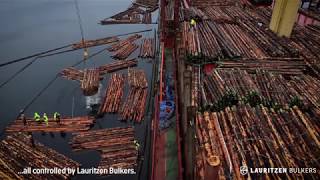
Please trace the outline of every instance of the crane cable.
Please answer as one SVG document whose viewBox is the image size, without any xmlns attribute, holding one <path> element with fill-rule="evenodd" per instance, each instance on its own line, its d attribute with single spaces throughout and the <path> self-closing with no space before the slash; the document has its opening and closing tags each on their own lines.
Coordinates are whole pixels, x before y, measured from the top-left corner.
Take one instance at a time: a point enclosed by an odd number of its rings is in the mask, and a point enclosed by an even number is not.
<svg viewBox="0 0 320 180">
<path fill-rule="evenodd" d="M 79 5 L 77 0 L 74 0 L 77 14 L 78 20 L 79 25 L 81 34 L 82 42 L 82 43 L 84 47 L 84 59 L 87 59 L 88 55 L 88 50 L 86 46 L 84 35 L 84 32 L 82 24 L 82 18 L 81 20 Z"/>
</svg>

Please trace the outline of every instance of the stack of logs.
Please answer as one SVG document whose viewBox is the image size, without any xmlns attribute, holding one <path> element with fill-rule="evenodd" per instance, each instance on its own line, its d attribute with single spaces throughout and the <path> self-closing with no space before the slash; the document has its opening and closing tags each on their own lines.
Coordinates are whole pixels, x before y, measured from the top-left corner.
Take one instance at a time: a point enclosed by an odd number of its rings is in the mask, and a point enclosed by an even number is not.
<svg viewBox="0 0 320 180">
<path fill-rule="evenodd" d="M 129 41 L 127 42 L 122 46 L 120 48 L 116 50 L 112 56 L 112 57 L 116 59 L 123 60 L 129 57 L 139 46 L 135 44 L 132 42 Z"/>
<path fill-rule="evenodd" d="M 308 25 L 304 27 L 297 27 L 295 28 L 293 33 L 292 34 L 292 38 L 294 42 L 297 49 L 299 49 L 302 55 L 306 60 L 309 65 L 314 71 L 316 73 L 320 76 L 320 53 L 319 55 L 320 49 L 320 26 L 314 25 Z"/>
<path fill-rule="evenodd" d="M 138 152 L 136 149 L 134 142 L 134 131 L 133 127 L 119 127 L 117 128 L 112 128 L 100 130 L 94 130 L 86 132 L 75 133 L 72 139 L 71 144 L 72 148 L 76 151 L 88 149 L 89 150 L 98 150 L 101 154 L 101 160 L 97 168 L 109 169 L 110 167 L 115 168 L 123 168 L 121 169 L 134 168 L 137 164 L 137 160 Z"/>
<path fill-rule="evenodd" d="M 266 100 L 276 102 L 281 105 L 288 106 L 290 100 L 295 96 L 302 97 L 292 90 L 287 83 L 283 76 L 270 73 L 263 71 L 256 71 L 256 73 L 251 75 L 248 72 L 240 70 L 227 70 L 217 69 L 209 76 L 205 76 L 203 80 L 203 85 L 208 103 L 217 103 L 228 91 L 232 91 L 238 95 L 240 99 L 242 99 L 251 92 L 255 92 L 259 95 L 266 99 Z"/>
<path fill-rule="evenodd" d="M 190 1 L 192 6 L 196 7 L 200 7 L 217 6 L 227 6 L 234 5 L 235 2 L 231 0 L 192 0 Z"/>
<path fill-rule="evenodd" d="M 132 24 L 141 23 L 140 15 L 145 13 L 145 11 L 138 6 L 137 5 L 133 5 L 126 10 L 110 17 L 100 21 L 100 22 L 102 25 L 115 24 Z"/>
<path fill-rule="evenodd" d="M 72 48 L 75 49 L 79 49 L 89 47 L 98 46 L 100 45 L 113 43 L 118 41 L 120 40 L 116 37 L 110 37 L 106 38 L 93 40 L 85 40 L 87 41 L 77 43 L 72 45 Z"/>
<path fill-rule="evenodd" d="M 143 15 L 142 19 L 142 23 L 145 24 L 151 24 L 152 23 L 152 19 L 151 12 L 150 11 L 146 11 Z"/>
<path fill-rule="evenodd" d="M 132 43 L 136 40 L 142 37 L 142 35 L 136 34 L 130 36 L 124 40 L 122 40 L 112 45 L 108 48 L 108 52 L 109 51 L 111 52 L 116 51 L 120 49 L 124 46 L 128 44 Z"/>
<path fill-rule="evenodd" d="M 194 56 L 203 55 L 209 60 L 215 60 L 235 58 L 239 57 L 250 58 L 281 57 L 298 57 L 299 55 L 298 50 L 290 39 L 278 37 L 269 30 L 267 30 L 266 26 L 261 19 L 266 17 L 261 17 L 259 13 L 252 9 L 248 10 L 253 15 L 250 16 L 240 8 L 231 6 L 233 7 L 206 7 L 204 11 L 199 10 L 193 10 L 203 18 L 210 18 L 209 20 L 203 19 L 197 23 L 194 27 L 190 27 L 190 23 L 186 22 L 182 23 L 183 34 L 182 41 L 187 53 Z"/>
<path fill-rule="evenodd" d="M 153 38 L 145 38 L 142 43 L 140 49 L 139 57 L 146 58 L 154 58 L 155 56 L 155 43 Z"/>
<path fill-rule="evenodd" d="M 89 96 L 93 95 L 98 91 L 100 79 L 100 72 L 98 68 L 93 68 L 95 69 L 85 69 L 83 75 L 83 79 L 81 81 L 81 88 L 83 91 L 84 95 Z"/>
<path fill-rule="evenodd" d="M 197 115 L 196 124 L 196 129 L 199 149 L 197 157 L 196 173 L 199 179 L 208 179 L 207 173 L 215 167 L 219 168 L 219 177 L 225 179 L 232 176 L 236 179 L 244 179 L 242 178 L 255 179 L 259 178 L 268 179 L 296 179 L 300 178 L 309 179 L 317 179 L 320 173 L 318 172 L 308 174 L 292 173 L 286 172 L 278 174 L 277 173 L 253 174 L 249 173 L 245 176 L 241 175 L 239 170 L 241 166 L 270 168 L 273 167 L 295 167 L 299 168 L 308 167 L 320 168 L 318 159 L 320 151 L 319 126 L 316 126 L 317 119 L 306 115 L 296 107 L 294 107 L 287 111 L 276 112 L 272 109 L 261 106 L 253 108 L 248 105 L 240 104 L 239 106 L 227 107 L 224 111 L 211 113 L 207 112 Z"/>
<path fill-rule="evenodd" d="M 6 132 L 10 133 L 11 132 L 72 132 L 85 131 L 89 130 L 91 125 L 93 125 L 94 121 L 94 117 L 87 116 L 83 116 L 81 117 L 61 117 L 59 122 L 52 118 L 49 118 L 48 122 L 48 126 L 45 122 L 36 122 L 34 119 L 30 118 L 26 118 L 26 125 L 24 125 L 24 123 L 22 119 L 18 119 L 14 121 L 11 125 L 6 128 Z"/>
<path fill-rule="evenodd" d="M 95 94 L 98 90 L 99 86 L 99 82 L 102 77 L 104 74 L 112 72 L 137 65 L 137 61 L 134 59 L 129 60 L 119 61 L 104 65 L 99 67 L 100 68 L 92 69 L 78 70 L 74 68 L 67 68 L 63 70 L 60 74 L 62 76 L 68 79 L 72 80 L 76 80 L 81 82 L 81 87 L 85 95 L 91 95 Z"/>
<path fill-rule="evenodd" d="M 123 94 L 124 88 L 124 82 L 125 78 L 123 74 L 114 73 L 112 75 L 105 92 L 105 98 L 104 98 L 99 110 L 99 114 L 101 115 L 105 113 L 114 113 L 118 112 Z"/>
<path fill-rule="evenodd" d="M 302 72 L 307 69 L 307 64 L 302 60 L 304 59 L 296 58 L 272 58 L 268 59 L 243 59 L 240 61 L 223 61 L 219 62 L 219 68 L 227 69 L 231 68 L 232 69 L 239 69 L 248 71 L 250 73 L 254 73 L 256 69 L 267 70 L 267 71 L 279 74 L 295 75 L 299 75 L 304 73 Z"/>
<path fill-rule="evenodd" d="M 23 172 L 25 168 L 30 168 L 46 169 L 44 168 L 51 169 L 57 168 L 59 169 L 70 168 L 75 169 L 80 167 L 80 164 L 49 148 L 37 142 L 34 142 L 34 147 L 32 147 L 31 140 L 32 137 L 21 133 L 16 133 L 6 137 L 5 139 L 0 142 L 0 179 L 32 179 L 36 180 L 51 179 L 71 179 L 72 174 L 55 173 L 49 174 L 36 174 L 31 172 L 24 174 L 18 172 Z"/>
<path fill-rule="evenodd" d="M 148 86 L 146 77 L 144 72 L 140 70 L 130 69 L 129 68 L 128 76 L 130 88 L 129 93 L 124 104 L 122 106 L 120 110 L 120 120 L 132 120 L 136 122 L 141 122 L 144 116 L 147 97 L 147 86 Z"/>
</svg>

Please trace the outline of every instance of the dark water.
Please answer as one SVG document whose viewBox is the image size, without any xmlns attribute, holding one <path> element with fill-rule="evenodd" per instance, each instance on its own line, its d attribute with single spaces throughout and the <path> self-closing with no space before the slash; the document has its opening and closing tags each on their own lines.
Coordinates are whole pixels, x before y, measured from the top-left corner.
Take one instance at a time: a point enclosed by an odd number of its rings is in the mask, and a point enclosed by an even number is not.
<svg viewBox="0 0 320 180">
<path fill-rule="evenodd" d="M 0 63 L 13 59 L 26 56 L 37 52 L 65 45 L 70 43 L 79 41 L 81 37 L 74 2 L 73 0 L 0 0 Z M 0 131 L 2 132 L 7 125 L 15 119 L 20 109 L 24 107 L 58 72 L 67 67 L 82 59 L 82 50 L 70 53 L 44 58 L 36 62 L 8 84 L 0 89 Z M 85 39 L 91 39 L 100 38 L 125 33 L 152 28 L 156 28 L 156 25 L 114 25 L 102 26 L 97 24 L 99 20 L 112 15 L 127 8 L 132 2 L 128 0 L 78 0 L 83 24 Z M 59 77 L 30 107 L 26 112 L 26 116 L 32 116 L 35 111 L 41 113 L 45 112 L 50 115 L 57 111 L 66 116 L 71 116 L 72 112 L 72 105 L 74 99 L 74 116 L 80 116 L 89 114 L 86 108 L 86 99 L 83 95 L 79 87 L 79 83 L 63 79 Z M 70 134 L 61 135 L 60 133 L 44 134 L 38 133 L 34 135 L 38 141 L 77 161 L 82 164 L 82 167 L 91 167 L 96 166 L 100 159 L 98 152 L 94 151 L 85 151 L 74 153 L 68 144 L 71 137 Z M 98 119 L 93 129 L 101 129 L 105 128 L 130 125 L 130 123 L 122 123 L 117 120 L 117 115 L 106 115 L 104 118 Z M 108 177 L 80 176 L 75 177 L 75 179 L 147 179 L 147 166 L 148 158 L 145 156 L 145 162 L 141 172 L 141 176 L 112 176 Z M 82 69 L 86 67 L 94 67 L 111 62 L 110 54 L 106 51 L 96 56 L 85 64 L 81 64 L 78 68 Z M 0 83 L 3 82 L 20 68 L 30 61 L 26 61 L 4 67 L 0 67 Z M 136 137 L 144 145 L 145 132 L 145 128 L 150 121 L 147 119 L 141 124 L 135 125 Z M 140 59 L 138 68 L 143 68 L 146 72 L 150 82 L 152 74 L 152 64 Z M 107 74 L 102 82 L 102 94 L 104 94 L 106 83 L 110 76 Z M 104 48 L 105 46 L 89 49 L 89 55 Z M 144 37 L 155 35 L 151 32 L 143 33 Z M 137 51 L 129 57 L 137 57 Z M 1 133 L 2 138 L 5 136 Z"/>
</svg>

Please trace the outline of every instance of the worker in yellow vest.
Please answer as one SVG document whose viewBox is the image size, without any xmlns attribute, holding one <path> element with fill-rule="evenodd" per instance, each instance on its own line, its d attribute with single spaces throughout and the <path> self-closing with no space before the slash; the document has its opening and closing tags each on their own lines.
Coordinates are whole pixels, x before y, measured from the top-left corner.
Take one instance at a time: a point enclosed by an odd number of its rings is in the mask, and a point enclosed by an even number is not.
<svg viewBox="0 0 320 180">
<path fill-rule="evenodd" d="M 54 119 L 59 125 L 60 123 L 60 114 L 57 112 L 55 112 L 54 115 Z"/>
<path fill-rule="evenodd" d="M 41 122 L 41 118 L 39 114 L 36 112 L 34 114 L 34 120 L 39 123 Z"/>
<path fill-rule="evenodd" d="M 134 140 L 134 143 L 136 147 L 137 152 L 138 151 L 140 147 L 140 145 L 137 140 Z"/>
<path fill-rule="evenodd" d="M 48 119 L 49 121 L 47 114 L 45 112 L 43 115 L 43 119 L 46 124 L 47 126 L 48 124 Z"/>
</svg>

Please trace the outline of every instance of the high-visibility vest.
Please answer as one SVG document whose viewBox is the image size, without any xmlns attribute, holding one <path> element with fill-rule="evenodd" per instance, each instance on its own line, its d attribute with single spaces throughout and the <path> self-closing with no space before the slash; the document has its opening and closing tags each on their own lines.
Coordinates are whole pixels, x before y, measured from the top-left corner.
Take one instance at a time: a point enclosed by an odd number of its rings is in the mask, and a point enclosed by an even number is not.
<svg viewBox="0 0 320 180">
<path fill-rule="evenodd" d="M 34 118 L 36 121 L 40 121 L 40 115 L 38 113 L 34 113 Z"/>
<path fill-rule="evenodd" d="M 54 120 L 57 120 L 57 117 L 61 115 L 60 114 L 56 112 L 54 114 Z"/>
<path fill-rule="evenodd" d="M 190 23 L 192 26 L 196 25 L 196 21 L 193 19 L 192 18 Z"/>
<path fill-rule="evenodd" d="M 46 114 L 43 115 L 44 123 L 45 121 L 47 125 L 48 123 L 48 118 Z"/>
</svg>

